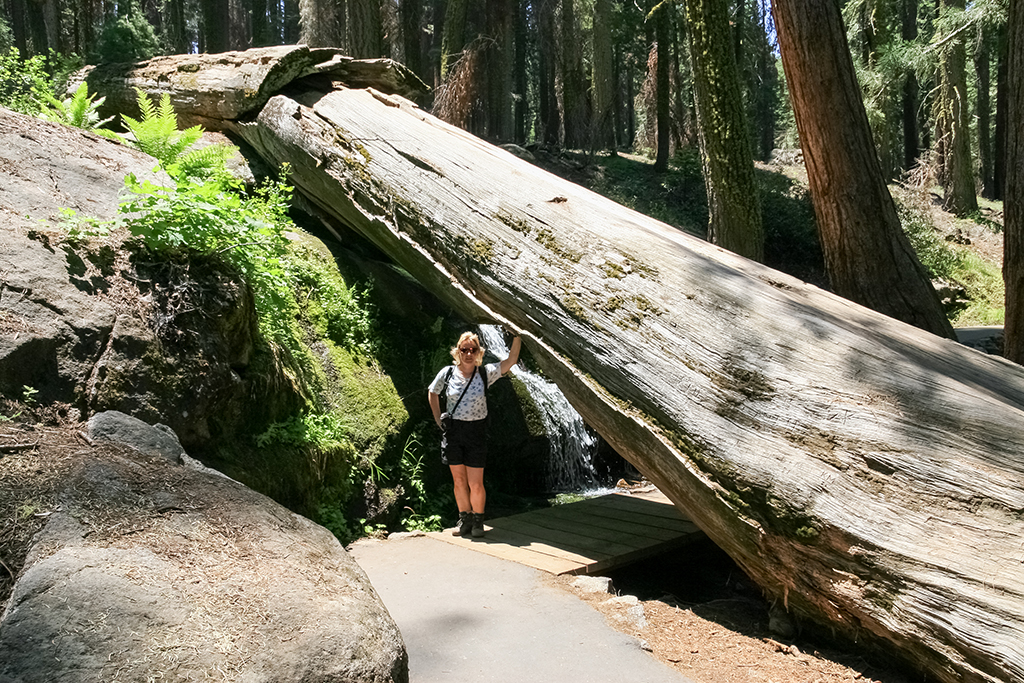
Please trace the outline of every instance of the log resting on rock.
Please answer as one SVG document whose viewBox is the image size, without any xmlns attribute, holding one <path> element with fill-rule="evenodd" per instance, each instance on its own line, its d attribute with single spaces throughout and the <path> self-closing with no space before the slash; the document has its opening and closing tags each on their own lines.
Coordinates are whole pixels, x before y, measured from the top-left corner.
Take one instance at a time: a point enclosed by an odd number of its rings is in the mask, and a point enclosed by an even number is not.
<svg viewBox="0 0 1024 683">
<path fill-rule="evenodd" d="M 273 165 L 289 162 L 295 187 L 328 216 L 359 231 L 460 313 L 479 322 L 496 321 L 523 332 L 532 354 L 591 425 L 679 506 L 779 604 L 850 638 L 882 645 L 940 681 L 1024 681 L 1024 369 L 913 328 L 706 243 L 559 179 L 417 109 L 410 102 L 369 89 L 316 90 L 293 87 L 268 101 L 256 118 L 225 125 Z"/>
</svg>

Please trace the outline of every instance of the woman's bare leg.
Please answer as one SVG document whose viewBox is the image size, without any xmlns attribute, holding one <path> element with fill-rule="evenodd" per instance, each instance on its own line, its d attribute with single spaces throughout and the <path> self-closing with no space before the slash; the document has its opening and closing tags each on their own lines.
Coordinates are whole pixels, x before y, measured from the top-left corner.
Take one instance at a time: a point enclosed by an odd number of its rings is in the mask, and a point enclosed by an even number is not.
<svg viewBox="0 0 1024 683">
<path fill-rule="evenodd" d="M 474 509 L 471 503 L 471 489 L 467 472 L 468 468 L 464 465 L 450 465 L 454 486 L 454 494 L 459 512 L 470 512 Z"/>
<path fill-rule="evenodd" d="M 483 479 L 484 472 L 484 468 L 480 467 L 464 467 L 466 474 L 468 483 L 469 499 L 471 503 L 471 511 L 477 514 L 483 514 L 486 502 L 486 492 Z"/>
</svg>

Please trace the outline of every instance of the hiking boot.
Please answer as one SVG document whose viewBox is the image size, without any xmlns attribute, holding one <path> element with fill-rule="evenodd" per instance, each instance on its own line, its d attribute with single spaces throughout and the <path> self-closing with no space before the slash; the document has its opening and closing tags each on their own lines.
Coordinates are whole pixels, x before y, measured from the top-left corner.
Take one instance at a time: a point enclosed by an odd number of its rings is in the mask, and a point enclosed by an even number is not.
<svg viewBox="0 0 1024 683">
<path fill-rule="evenodd" d="M 472 537 L 477 538 L 485 536 L 485 529 L 483 523 L 483 514 L 478 514 L 474 513 L 472 516 L 472 527 L 471 531 Z"/>
<path fill-rule="evenodd" d="M 472 523 L 472 513 L 467 511 L 459 513 L 459 519 L 456 526 L 452 531 L 452 535 L 469 537 L 471 533 Z"/>
</svg>

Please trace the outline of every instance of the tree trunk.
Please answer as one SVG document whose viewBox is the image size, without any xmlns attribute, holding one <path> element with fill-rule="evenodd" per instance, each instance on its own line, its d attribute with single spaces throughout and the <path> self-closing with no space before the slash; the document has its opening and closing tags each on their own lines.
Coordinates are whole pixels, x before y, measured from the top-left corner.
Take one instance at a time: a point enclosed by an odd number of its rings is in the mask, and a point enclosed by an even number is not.
<svg viewBox="0 0 1024 683">
<path fill-rule="evenodd" d="M 562 81 L 562 101 L 564 138 L 563 143 L 565 147 L 574 149 L 587 146 L 590 125 L 587 98 L 588 85 L 582 61 L 582 42 L 575 10 L 575 0 L 561 0 L 560 45 L 560 73 Z"/>
<path fill-rule="evenodd" d="M 428 89 L 414 74 L 402 65 L 390 60 L 354 60 L 333 48 L 310 49 L 306 46 L 284 45 L 213 56 L 206 54 L 163 56 L 153 58 L 137 69 L 125 71 L 125 64 L 112 64 L 86 67 L 70 80 L 67 90 L 72 94 L 83 79 L 87 81 L 90 92 L 106 93 L 106 100 L 99 113 L 104 117 L 122 113 L 138 117 L 136 88 L 159 94 L 167 93 L 171 98 L 181 127 L 202 124 L 209 130 L 221 130 L 225 121 L 236 120 L 258 111 L 274 93 L 292 81 L 315 75 L 326 81 L 344 82 L 354 87 L 372 87 L 414 99 L 423 95 Z"/>
<path fill-rule="evenodd" d="M 757 128 L 756 142 L 757 158 L 764 162 L 770 161 L 775 147 L 776 121 L 776 108 L 778 101 L 779 82 L 776 62 L 767 21 L 768 8 L 762 8 L 759 3 L 758 12 L 760 31 L 758 38 L 758 44 L 755 50 L 755 68 L 752 79 L 752 88 L 754 95 L 754 118 Z"/>
<path fill-rule="evenodd" d="M 636 110 L 636 100 L 634 76 L 631 69 L 625 79 L 626 92 L 625 96 L 626 120 L 626 136 L 627 144 L 634 145 L 636 138 L 636 125 L 637 121 Z"/>
<path fill-rule="evenodd" d="M 725 38 L 727 43 L 731 40 L 733 47 L 734 63 L 738 72 L 740 72 L 745 61 L 744 42 L 744 34 L 746 29 L 747 15 L 747 10 L 745 0 L 735 0 L 734 14 L 731 23 L 732 27 L 723 38 Z M 726 22 L 728 28 L 730 21 L 727 17 Z M 723 10 L 728 11 L 726 6 Z"/>
<path fill-rule="evenodd" d="M 427 81 L 429 76 L 424 64 L 424 57 L 423 3 L 419 0 L 401 0 L 400 11 L 404 44 L 405 64 L 423 80 Z"/>
<path fill-rule="evenodd" d="M 877 111 L 872 132 L 884 180 L 888 183 L 895 177 L 900 163 L 897 157 L 903 157 L 897 150 L 902 147 L 898 128 L 902 105 L 894 88 L 882 87 L 878 93 L 871 93 L 875 100 L 874 107 Z M 887 76 L 881 64 L 887 60 L 887 54 L 895 44 L 889 28 L 893 22 L 892 7 L 893 0 L 866 0 L 863 5 L 861 32 L 863 63 L 870 72 Z M 862 88 L 865 98 L 867 93 Z"/>
<path fill-rule="evenodd" d="M 540 78 L 538 100 L 541 129 L 538 136 L 545 144 L 554 145 L 558 143 L 561 124 L 561 119 L 557 102 L 556 85 L 557 49 L 555 9 L 558 3 L 554 0 L 540 0 L 537 5 L 538 45 L 539 74 Z"/>
<path fill-rule="evenodd" d="M 656 11 L 654 15 L 656 46 L 656 73 L 655 82 L 657 143 L 654 170 L 661 171 L 667 170 L 670 153 L 671 107 L 670 76 L 669 69 L 671 62 L 670 47 L 670 19 L 669 12 L 673 5 L 664 2 Z"/>
<path fill-rule="evenodd" d="M 446 0 L 431 0 L 430 4 L 431 12 L 431 22 L 433 26 L 433 31 L 430 37 L 429 55 L 431 79 L 427 81 L 435 91 L 440 87 L 443 81 L 441 77 L 442 59 L 442 42 L 445 29 L 445 22 Z"/>
<path fill-rule="evenodd" d="M 903 131 L 903 147 L 904 151 L 903 170 L 910 170 L 915 166 L 920 155 L 920 146 L 917 123 L 918 97 L 919 86 L 916 74 L 912 70 L 908 73 L 904 83 L 902 99 Z M 915 41 L 918 35 L 917 22 L 917 0 L 903 0 L 901 16 L 901 35 L 904 41 L 909 42 Z"/>
<path fill-rule="evenodd" d="M 48 37 L 43 4 L 40 0 L 26 0 L 27 21 L 31 43 L 29 52 L 22 53 L 22 58 L 26 59 L 32 56 L 40 55 L 44 56 L 48 55 Z"/>
<path fill-rule="evenodd" d="M 562 180 L 392 97 L 356 85 L 324 92 L 308 79 L 269 100 L 256 115 L 221 124 L 247 141 L 272 168 L 287 160 L 294 185 L 327 220 L 353 227 L 469 320 L 502 323 L 524 332 L 531 354 L 593 427 L 700 525 L 770 596 L 792 612 L 827 624 L 839 635 L 884 647 L 940 681 L 1023 681 L 1024 677 L 1024 588 L 1019 520 L 1024 506 L 1024 369 L 928 334 L 694 238 Z M 152 90 L 166 89 L 169 80 L 216 84 L 217 79 L 193 72 L 181 79 L 183 59 L 140 65 L 145 74 L 106 80 L 115 87 L 148 80 Z M 176 111 L 217 101 L 178 86 L 172 92 Z M 247 84 L 262 94 L 271 88 L 254 71 Z M 213 111 L 205 107 L 191 116 L 212 120 Z"/>
<path fill-rule="evenodd" d="M 671 51 L 670 76 L 669 80 L 671 97 L 670 119 L 671 125 L 671 149 L 679 150 L 685 147 L 694 147 L 698 145 L 698 137 L 696 119 L 696 112 L 693 102 L 692 88 L 686 89 L 687 84 L 692 84 L 692 75 L 689 62 L 680 56 L 688 53 L 681 43 L 688 40 L 685 18 L 681 15 L 674 17 L 671 28 Z"/>
<path fill-rule="evenodd" d="M 284 13 L 280 2 L 276 1 L 267 0 L 267 35 L 271 37 L 272 41 L 271 45 L 276 44 L 276 37 L 283 34 L 284 30 Z"/>
<path fill-rule="evenodd" d="M 991 101 L 989 93 L 991 85 L 990 70 L 991 53 L 989 48 L 990 41 L 986 31 L 982 28 L 975 50 L 974 61 L 977 80 L 976 103 L 978 147 L 979 151 L 980 173 L 983 197 L 990 199 L 994 197 L 993 180 L 993 165 L 992 161 L 993 151 L 991 145 Z"/>
<path fill-rule="evenodd" d="M 591 144 L 593 150 L 614 149 L 614 140 L 612 131 L 614 99 L 613 52 L 611 31 L 612 15 L 611 0 L 595 0 L 594 13 L 592 73 L 593 111 L 592 120 L 593 134 Z"/>
<path fill-rule="evenodd" d="M 60 7 L 57 0 L 37 0 L 37 11 L 41 11 L 46 43 L 41 46 L 40 53 L 47 54 L 51 51 L 62 53 L 66 51 L 62 43 L 63 34 Z"/>
<path fill-rule="evenodd" d="M 749 140 L 739 75 L 729 40 L 729 23 L 726 3 L 722 0 L 687 0 L 685 6 L 688 28 L 698 129 L 703 171 L 709 206 L 708 239 L 726 249 L 760 262 L 764 257 L 764 241 L 758 192 L 754 176 L 753 156 Z"/>
<path fill-rule="evenodd" d="M 351 56 L 357 59 L 365 59 L 383 57 L 385 52 L 380 0 L 348 0 L 349 12 L 349 19 L 347 23 L 349 32 L 349 44 Z"/>
<path fill-rule="evenodd" d="M 268 12 L 268 0 L 252 0 L 252 15 L 251 19 L 252 39 L 252 47 L 263 47 L 272 44 L 272 35 L 270 27 Z M 172 0 L 178 4 L 183 5 L 185 0 Z M 187 49 L 178 52 L 187 52 Z"/>
<path fill-rule="evenodd" d="M 253 10 L 253 0 L 229 0 L 229 45 L 231 50 L 244 50 L 250 47 L 252 42 L 252 35 L 251 18 Z"/>
<path fill-rule="evenodd" d="M 372 93 L 344 91 L 325 96 L 271 100 L 257 121 L 239 130 L 271 163 L 292 162 L 294 183 L 335 220 L 355 227 L 461 313 L 478 321 L 497 320 L 525 330 L 530 351 L 592 426 L 679 505 L 773 597 L 798 615 L 821 619 L 850 638 L 886 640 L 922 669 L 945 681 L 1019 679 L 1024 673 L 1024 575 L 1014 568 L 1020 563 L 1018 510 L 1024 509 L 1021 462 L 1024 372 L 848 303 L 651 221 L 539 171 L 405 106 L 375 108 Z M 360 147 L 335 146 L 325 159 L 324 140 L 361 140 Z M 404 134 L 410 142 L 397 150 L 389 147 Z"/>
<path fill-rule="evenodd" d="M 11 29 L 15 47 L 17 48 L 22 59 L 26 59 L 30 56 L 29 47 L 30 43 L 29 38 L 29 30 L 26 16 L 27 4 L 32 0 L 10 0 L 10 13 Z"/>
<path fill-rule="evenodd" d="M 530 111 L 529 102 L 529 91 L 527 79 L 527 56 L 529 49 L 528 41 L 527 10 L 526 3 L 521 0 L 516 0 L 514 4 L 514 85 L 515 91 L 513 116 L 514 120 L 514 142 L 521 145 L 526 144 L 528 125 L 527 119 Z"/>
<path fill-rule="evenodd" d="M 446 80 L 453 64 L 457 60 L 466 44 L 465 37 L 466 20 L 469 0 L 448 0 L 445 15 L 441 54 L 441 76 L 442 82 Z"/>
<path fill-rule="evenodd" d="M 994 143 L 995 153 L 993 175 L 993 182 L 995 193 L 994 200 L 1004 200 L 1007 171 L 1006 143 L 1008 123 L 1006 112 L 1008 99 L 1007 94 L 1008 85 L 1007 62 L 1007 34 L 1000 35 L 997 63 L 996 110 Z"/>
<path fill-rule="evenodd" d="M 283 39 L 282 43 L 286 45 L 293 45 L 298 42 L 299 30 L 299 21 L 298 0 L 284 0 L 281 2 L 283 27 L 282 33 Z"/>
<path fill-rule="evenodd" d="M 941 132 L 942 160 L 942 178 L 944 193 L 943 208 L 959 216 L 964 216 L 978 210 L 975 183 L 971 157 L 969 127 L 969 100 L 966 82 L 966 50 L 962 37 L 958 37 L 940 50 L 939 67 L 940 86 L 938 94 L 936 127 Z M 964 10 L 965 0 L 941 0 L 941 7 Z"/>
<path fill-rule="evenodd" d="M 490 45 L 485 49 L 487 90 L 486 112 L 488 139 L 501 142 L 510 142 L 513 138 L 513 76 L 514 38 L 512 0 L 492 0 L 486 4 L 486 29 Z"/>
<path fill-rule="evenodd" d="M 344 29 L 345 22 L 341 20 L 340 14 L 344 11 L 344 7 L 336 0 L 299 0 L 300 22 L 300 42 L 313 48 L 326 47 L 345 48 L 346 44 Z"/>
<path fill-rule="evenodd" d="M 378 0 L 378 6 L 381 29 L 381 52 L 378 57 L 390 58 L 407 65 L 405 54 L 403 31 L 399 15 L 399 9 L 397 0 Z"/>
<path fill-rule="evenodd" d="M 1007 30 L 1007 79 L 1006 180 L 1004 200 L 1004 252 L 1003 269 L 1006 297 L 1006 311 L 1004 331 L 1004 356 L 1013 362 L 1024 365 L 1024 9 L 1019 2 L 1010 2 Z"/>
<path fill-rule="evenodd" d="M 777 0 L 773 3 L 782 59 L 807 169 L 818 228 L 831 286 L 839 295 L 939 335 L 954 338 L 953 330 L 943 311 L 937 295 L 904 232 L 882 174 L 852 62 L 838 5 L 814 0 Z"/>
<path fill-rule="evenodd" d="M 169 0 L 166 7 L 167 17 L 166 21 L 167 33 L 166 37 L 173 51 L 178 54 L 183 54 L 189 51 L 188 29 L 185 17 L 185 0 Z"/>
<path fill-rule="evenodd" d="M 202 16 L 203 51 L 207 53 L 221 53 L 230 50 L 229 39 L 230 14 L 229 9 L 229 0 L 200 0 Z"/>
</svg>

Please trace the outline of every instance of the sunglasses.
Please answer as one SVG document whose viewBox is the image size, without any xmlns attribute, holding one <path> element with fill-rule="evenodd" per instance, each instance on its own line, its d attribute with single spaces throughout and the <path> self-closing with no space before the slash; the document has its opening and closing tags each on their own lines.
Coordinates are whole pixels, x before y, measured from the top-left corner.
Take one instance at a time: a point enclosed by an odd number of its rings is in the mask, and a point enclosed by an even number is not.
<svg viewBox="0 0 1024 683">
<path fill-rule="evenodd" d="M 461 347 L 459 350 L 463 353 L 476 353 L 478 349 L 478 347 Z"/>
</svg>

